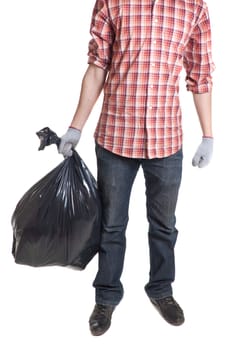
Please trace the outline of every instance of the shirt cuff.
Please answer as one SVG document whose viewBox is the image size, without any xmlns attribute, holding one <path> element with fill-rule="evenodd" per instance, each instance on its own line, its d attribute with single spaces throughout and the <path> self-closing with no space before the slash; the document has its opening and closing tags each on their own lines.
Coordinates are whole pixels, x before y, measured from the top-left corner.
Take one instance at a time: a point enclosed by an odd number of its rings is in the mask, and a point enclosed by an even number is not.
<svg viewBox="0 0 249 350">
<path fill-rule="evenodd" d="M 88 60 L 88 64 L 93 64 L 103 69 L 104 70 L 108 70 L 109 68 L 109 67 L 104 60 L 102 60 L 94 56 L 89 56 Z"/>
<path fill-rule="evenodd" d="M 208 82 L 199 84 L 187 84 L 187 90 L 197 94 L 207 93 L 212 91 L 212 85 L 213 87 L 212 81 Z"/>
</svg>

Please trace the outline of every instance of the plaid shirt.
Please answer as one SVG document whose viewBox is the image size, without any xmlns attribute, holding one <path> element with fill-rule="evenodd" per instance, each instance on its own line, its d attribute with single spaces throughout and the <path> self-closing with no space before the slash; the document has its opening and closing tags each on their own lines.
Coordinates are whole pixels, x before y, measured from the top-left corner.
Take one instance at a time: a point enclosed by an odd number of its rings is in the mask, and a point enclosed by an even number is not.
<svg viewBox="0 0 249 350">
<path fill-rule="evenodd" d="M 122 156 L 133 158 L 162 158 L 173 154 L 181 148 L 182 142 L 181 110 L 179 102 L 179 74 L 184 65 L 186 72 L 187 89 L 195 93 L 205 93 L 210 91 L 212 86 L 211 74 L 214 66 L 211 55 L 211 39 L 210 26 L 207 5 L 201 0 L 97 0 L 94 8 L 90 30 L 92 38 L 89 44 L 88 63 L 96 65 L 109 72 L 104 88 L 104 99 L 101 113 L 95 133 L 96 142 L 107 150 Z"/>
</svg>

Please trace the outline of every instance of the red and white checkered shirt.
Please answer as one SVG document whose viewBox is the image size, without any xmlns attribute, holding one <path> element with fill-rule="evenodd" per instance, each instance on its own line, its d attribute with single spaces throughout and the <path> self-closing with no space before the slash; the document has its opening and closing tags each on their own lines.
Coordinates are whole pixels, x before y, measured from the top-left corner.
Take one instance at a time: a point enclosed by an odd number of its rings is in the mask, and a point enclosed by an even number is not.
<svg viewBox="0 0 249 350">
<path fill-rule="evenodd" d="M 104 88 L 104 99 L 101 113 L 95 133 L 96 142 L 107 150 L 119 155 L 132 158 L 161 158 L 174 154 L 182 147 L 182 139 L 181 108 L 179 102 L 179 74 L 184 65 L 186 72 L 187 89 L 195 93 L 205 93 L 210 91 L 212 86 L 211 74 L 214 66 L 211 55 L 211 40 L 210 23 L 206 2 L 199 0 L 97 0 L 93 11 L 91 30 L 92 39 L 89 44 L 88 63 L 96 65 L 109 72 Z"/>
</svg>

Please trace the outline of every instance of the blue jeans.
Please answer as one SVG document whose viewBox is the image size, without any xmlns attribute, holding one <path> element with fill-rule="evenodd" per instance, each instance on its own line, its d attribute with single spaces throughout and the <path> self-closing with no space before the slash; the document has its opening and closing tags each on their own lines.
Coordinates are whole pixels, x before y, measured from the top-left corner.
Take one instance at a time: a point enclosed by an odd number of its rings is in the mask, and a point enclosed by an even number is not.
<svg viewBox="0 0 249 350">
<path fill-rule="evenodd" d="M 150 275 L 149 281 L 145 287 L 145 291 L 150 298 L 158 299 L 172 295 L 172 283 L 175 278 L 175 268 L 174 249 L 178 232 L 175 226 L 175 212 L 182 171 L 182 149 L 170 157 L 150 159 L 140 159 L 126 158 L 112 153 L 96 144 L 96 150 L 98 170 L 98 184 L 103 208 L 102 231 L 102 237 L 99 255 L 99 268 L 93 284 L 96 290 L 96 303 L 112 305 L 117 305 L 123 297 L 123 287 L 120 280 L 123 269 L 126 241 L 125 233 L 128 221 L 128 212 L 131 189 L 138 170 L 141 164 L 144 173 L 146 189 L 146 199 L 147 217 L 149 224 Z"/>
</svg>

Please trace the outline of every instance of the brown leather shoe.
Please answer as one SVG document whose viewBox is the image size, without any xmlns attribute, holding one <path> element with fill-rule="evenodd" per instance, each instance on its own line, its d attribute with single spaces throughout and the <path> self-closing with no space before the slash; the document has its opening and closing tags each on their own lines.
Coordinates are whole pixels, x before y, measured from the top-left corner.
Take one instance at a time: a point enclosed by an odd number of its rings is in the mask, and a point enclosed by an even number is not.
<svg viewBox="0 0 249 350">
<path fill-rule="evenodd" d="M 176 301 L 175 302 L 174 298 L 171 296 L 160 299 L 154 299 L 152 298 L 150 299 L 152 303 L 156 308 L 164 319 L 169 323 L 172 325 L 178 326 L 183 324 L 185 320 L 183 311 Z"/>
<path fill-rule="evenodd" d="M 106 305 L 96 304 L 92 313 L 89 320 L 90 330 L 93 336 L 99 336 L 105 333 L 109 328 L 111 324 L 111 320 L 112 314 L 115 308 L 115 306 L 111 305 Z"/>
</svg>

